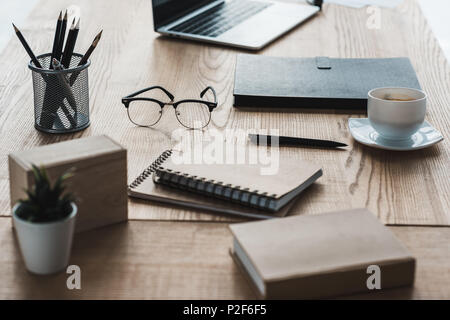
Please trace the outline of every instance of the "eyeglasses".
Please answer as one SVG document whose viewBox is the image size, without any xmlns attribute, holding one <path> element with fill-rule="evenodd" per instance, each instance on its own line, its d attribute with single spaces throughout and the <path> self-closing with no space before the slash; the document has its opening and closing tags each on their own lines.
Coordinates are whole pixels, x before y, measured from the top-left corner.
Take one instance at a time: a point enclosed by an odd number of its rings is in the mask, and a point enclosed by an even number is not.
<svg viewBox="0 0 450 320">
<path fill-rule="evenodd" d="M 215 90 L 210 86 L 206 87 L 200 94 L 201 99 L 209 91 L 213 92 L 214 102 L 203 100 L 188 99 L 174 102 L 174 96 L 161 86 L 153 86 L 134 93 L 122 98 L 122 102 L 127 110 L 128 116 L 131 122 L 139 126 L 150 127 L 158 123 L 162 116 L 162 111 L 165 106 L 170 105 L 174 108 L 176 117 L 180 124 L 189 129 L 201 129 L 206 127 L 209 123 L 211 119 L 211 112 L 216 108 L 218 104 Z M 154 89 L 158 89 L 164 92 L 170 100 L 170 102 L 164 102 L 153 98 L 139 97 L 135 97 L 138 95 Z"/>
</svg>

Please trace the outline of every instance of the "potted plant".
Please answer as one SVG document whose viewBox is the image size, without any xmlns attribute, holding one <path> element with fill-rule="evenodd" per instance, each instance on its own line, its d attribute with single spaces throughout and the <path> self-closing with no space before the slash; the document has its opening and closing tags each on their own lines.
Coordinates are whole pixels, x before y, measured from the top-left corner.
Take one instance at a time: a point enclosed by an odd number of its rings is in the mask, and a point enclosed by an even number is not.
<svg viewBox="0 0 450 320">
<path fill-rule="evenodd" d="M 68 264 L 77 213 L 77 208 L 74 202 L 73 197 L 70 193 L 65 193 L 65 182 L 73 173 L 67 172 L 59 177 L 52 187 L 45 169 L 32 165 L 32 169 L 35 182 L 34 186 L 30 189 L 26 191 L 28 198 L 20 201 L 13 207 L 13 221 L 17 233 L 19 245 L 25 262 L 26 267 L 30 272 L 38 274 L 51 274 L 63 270 Z"/>
</svg>

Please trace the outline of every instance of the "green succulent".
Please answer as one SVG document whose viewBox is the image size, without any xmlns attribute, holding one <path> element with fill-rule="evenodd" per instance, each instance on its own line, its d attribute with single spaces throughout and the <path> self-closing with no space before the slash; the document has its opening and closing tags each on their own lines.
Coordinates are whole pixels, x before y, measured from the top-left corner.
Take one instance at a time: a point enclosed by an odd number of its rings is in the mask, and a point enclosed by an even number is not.
<svg viewBox="0 0 450 320">
<path fill-rule="evenodd" d="M 72 210 L 71 204 L 74 200 L 73 194 L 68 193 L 64 193 L 66 188 L 64 184 L 66 180 L 72 176 L 72 169 L 59 176 L 52 188 L 46 171 L 44 167 L 39 168 L 35 165 L 32 165 L 32 169 L 34 177 L 35 183 L 31 188 L 25 191 L 28 197 L 27 199 L 19 200 L 19 205 L 16 212 L 17 216 L 22 219 L 31 222 L 39 223 L 56 221 L 64 218 L 71 214 Z"/>
</svg>

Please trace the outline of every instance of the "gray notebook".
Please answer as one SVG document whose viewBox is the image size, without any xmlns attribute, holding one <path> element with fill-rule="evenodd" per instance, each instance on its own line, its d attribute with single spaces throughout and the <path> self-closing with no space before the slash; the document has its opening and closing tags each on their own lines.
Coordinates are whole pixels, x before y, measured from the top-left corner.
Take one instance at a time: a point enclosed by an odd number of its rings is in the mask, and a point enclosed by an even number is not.
<svg viewBox="0 0 450 320">
<path fill-rule="evenodd" d="M 309 58 L 286 58 L 244 54 L 240 54 L 237 58 L 234 89 L 234 107 L 269 107 L 282 108 L 287 107 L 314 108 L 365 109 L 367 105 L 367 94 L 371 89 L 381 87 L 407 87 L 421 89 L 416 74 L 408 58 L 347 59 L 321 57 Z"/>
</svg>

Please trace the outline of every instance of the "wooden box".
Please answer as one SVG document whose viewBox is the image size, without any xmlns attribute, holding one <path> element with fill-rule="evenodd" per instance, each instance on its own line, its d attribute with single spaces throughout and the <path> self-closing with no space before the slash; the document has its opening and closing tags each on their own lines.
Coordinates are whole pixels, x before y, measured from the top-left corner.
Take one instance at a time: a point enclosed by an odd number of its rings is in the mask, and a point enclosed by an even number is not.
<svg viewBox="0 0 450 320">
<path fill-rule="evenodd" d="M 34 180 L 31 168 L 32 163 L 47 169 L 50 178 L 53 184 L 57 177 L 70 168 L 75 168 L 74 176 L 67 181 L 67 190 L 75 195 L 78 208 L 78 215 L 76 225 L 76 232 L 84 231 L 128 220 L 127 177 L 127 157 L 126 150 L 107 136 L 92 136 L 38 147 L 33 149 L 17 152 L 9 155 L 9 167 L 11 208 L 19 199 L 27 197 L 23 190 L 33 185 Z"/>
</svg>

